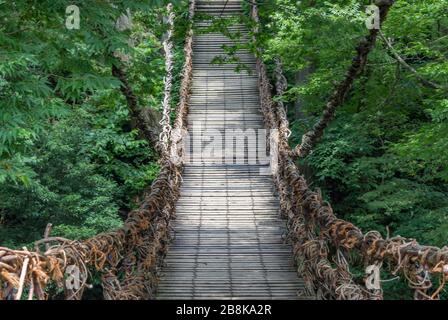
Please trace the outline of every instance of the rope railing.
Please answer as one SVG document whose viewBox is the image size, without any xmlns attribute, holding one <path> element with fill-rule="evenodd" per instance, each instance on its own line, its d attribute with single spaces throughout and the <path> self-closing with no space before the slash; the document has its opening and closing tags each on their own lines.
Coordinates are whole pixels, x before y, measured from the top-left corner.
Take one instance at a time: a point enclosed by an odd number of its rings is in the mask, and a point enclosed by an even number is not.
<svg viewBox="0 0 448 320">
<path fill-rule="evenodd" d="M 311 190 L 304 177 L 300 173 L 295 163 L 295 156 L 288 143 L 289 130 L 285 111 L 281 102 L 276 104 L 272 100 L 271 88 L 264 64 L 260 54 L 257 59 L 261 106 L 267 129 L 278 129 L 280 134 L 279 153 L 279 169 L 274 179 L 277 186 L 281 202 L 281 213 L 287 220 L 287 232 L 286 237 L 292 244 L 299 275 L 304 277 L 307 287 L 306 295 L 312 294 L 321 299 L 383 299 L 383 293 L 381 287 L 380 268 L 387 263 L 393 275 L 403 275 L 411 288 L 415 290 L 415 299 L 437 299 L 448 278 L 448 247 L 441 248 L 421 245 L 416 240 L 397 237 L 384 239 L 378 231 L 364 233 L 352 223 L 336 217 L 330 204 L 324 201 L 320 192 Z M 276 64 L 277 94 L 282 94 L 286 87 L 284 78 L 281 72 L 280 64 Z M 365 279 L 355 279 L 349 268 L 350 264 L 366 270 Z M 251 15 L 255 22 L 259 23 L 257 4 L 252 2 Z M 440 278 L 435 290 L 432 287 L 431 276 Z M 382 1 L 381 5 L 387 5 L 388 1 Z M 258 34 L 258 26 L 253 33 Z"/>
<path fill-rule="evenodd" d="M 166 158 L 169 157 L 170 134 L 172 130 L 171 121 L 171 94 L 173 82 L 173 66 L 174 62 L 172 36 L 173 36 L 175 15 L 173 11 L 173 7 L 171 3 L 167 7 L 167 14 L 168 14 L 166 23 L 169 26 L 163 46 L 165 55 L 165 72 L 166 74 L 164 80 L 164 98 L 162 104 L 162 118 L 160 122 L 162 129 L 159 138 L 159 142 L 158 146 L 161 150 L 162 158 Z"/>
<path fill-rule="evenodd" d="M 175 204 L 178 198 L 183 162 L 175 162 L 167 155 L 161 159 L 161 171 L 138 208 L 130 213 L 123 226 L 116 230 L 98 235 L 83 242 L 51 237 L 37 241 L 35 251 L 30 251 L 26 248 L 19 250 L 0 247 L 0 299 L 36 299 L 43 300 L 49 298 L 47 288 L 51 282 L 64 291 L 65 299 L 80 299 L 86 287 L 90 287 L 91 269 L 101 274 L 104 299 L 153 299 L 157 285 L 159 272 L 170 240 L 169 224 L 175 213 Z M 192 31 L 189 31 L 185 46 L 186 57 L 181 92 L 181 101 L 178 109 L 176 121 L 169 140 L 178 141 L 175 131 L 185 127 L 190 85 L 192 74 Z M 190 0 L 189 12 L 191 20 L 194 14 L 195 0 Z M 182 151 L 169 147 L 172 152 L 177 152 L 180 158 Z M 170 102 L 164 99 L 164 108 Z M 22 296 L 26 290 L 27 297 Z"/>
<path fill-rule="evenodd" d="M 185 139 L 187 131 L 187 116 L 189 111 L 189 107 L 193 74 L 193 25 L 190 26 L 187 35 L 184 49 L 185 61 L 183 68 L 183 75 L 180 90 L 180 102 L 178 108 L 173 130 L 171 134 L 171 141 L 169 152 L 171 158 L 174 163 L 181 163 L 185 158 Z M 189 19 L 190 23 L 192 24 L 195 14 L 195 0 L 190 0 Z"/>
<path fill-rule="evenodd" d="M 320 299 L 331 299 L 333 292 L 335 297 L 339 299 L 358 300 L 368 298 L 369 292 L 354 282 L 349 271 L 348 264 L 342 255 L 338 254 L 336 259 L 331 260 L 329 249 L 325 242 L 316 235 L 311 225 L 306 226 L 306 221 L 303 215 L 295 215 L 294 208 L 300 208 L 300 196 L 293 179 L 285 179 L 291 174 L 298 173 L 291 158 L 283 156 L 291 154 L 288 142 L 289 133 L 287 116 L 282 101 L 276 104 L 275 112 L 281 139 L 280 144 L 280 169 L 275 179 L 279 188 L 282 212 L 282 216 L 289 219 L 287 239 L 294 244 L 294 257 L 298 267 L 298 273 L 304 276 L 308 289 L 304 294 L 309 296 L 313 295 Z M 282 74 L 281 63 L 277 58 L 275 72 L 277 94 L 281 95 L 287 87 L 286 80 Z M 267 76 L 263 75 L 263 81 L 268 81 Z"/>
<path fill-rule="evenodd" d="M 161 171 L 138 208 L 131 212 L 121 228 L 83 241 L 77 241 L 56 237 L 47 237 L 36 242 L 34 250 L 18 250 L 0 247 L 0 299 L 48 299 L 48 288 L 51 282 L 64 291 L 65 299 L 80 299 L 85 289 L 91 286 L 91 270 L 100 273 L 104 299 L 153 299 L 157 287 L 159 274 L 170 239 L 170 222 L 174 215 L 181 181 L 183 150 L 182 146 L 191 91 L 193 29 L 189 30 L 185 45 L 185 61 L 176 118 L 172 128 L 169 119 L 169 104 L 171 88 L 170 67 L 167 60 L 167 75 L 165 83 L 164 116 L 164 134 L 160 136 L 165 151 L 161 161 Z M 312 295 L 322 299 L 383 299 L 380 270 L 385 264 L 390 268 L 392 274 L 404 276 L 415 293 L 415 299 L 437 299 L 448 280 L 448 247 L 441 248 L 421 245 L 416 240 L 397 237 L 384 239 L 378 231 L 364 233 L 352 223 L 336 217 L 330 204 L 324 201 L 320 192 L 311 190 L 295 163 L 295 153 L 291 150 L 288 140 L 290 132 L 286 113 L 282 102 L 274 103 L 272 99 L 272 90 L 265 65 L 258 53 L 257 66 L 261 105 L 266 129 L 279 129 L 278 155 L 279 165 L 274 177 L 281 202 L 281 212 L 287 221 L 286 239 L 293 245 L 294 257 L 299 275 L 303 276 L 307 285 L 305 295 Z M 277 60 L 275 73 L 277 94 L 281 95 L 287 87 L 286 79 L 282 73 L 281 62 Z M 366 276 L 362 279 L 356 279 L 349 268 L 366 268 Z M 254 20 L 259 21 L 256 3 L 252 3 L 251 15 Z M 195 0 L 190 0 L 190 20 L 194 18 Z M 437 277 L 439 282 L 434 289 L 432 279 Z M 168 39 L 164 52 L 170 52 Z M 258 34 L 258 26 L 253 34 Z M 384 4 L 391 1 L 380 1 Z"/>
</svg>

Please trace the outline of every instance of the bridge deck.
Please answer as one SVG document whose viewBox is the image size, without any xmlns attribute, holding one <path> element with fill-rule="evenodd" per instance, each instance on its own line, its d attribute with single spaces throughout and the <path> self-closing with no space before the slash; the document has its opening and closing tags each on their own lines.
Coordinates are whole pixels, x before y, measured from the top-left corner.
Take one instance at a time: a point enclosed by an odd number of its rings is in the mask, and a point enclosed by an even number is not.
<svg viewBox="0 0 448 320">
<path fill-rule="evenodd" d="M 291 247 L 283 243 L 282 236 L 285 222 L 279 218 L 279 201 L 276 195 L 271 175 L 260 175 L 260 169 L 267 169 L 268 165 L 240 163 L 236 164 L 213 163 L 213 159 L 195 150 L 190 152 L 190 161 L 185 168 L 180 198 L 177 204 L 177 218 L 173 223 L 175 238 L 168 252 L 157 299 L 298 299 L 298 294 L 303 288 L 303 281 L 298 278 L 293 266 Z M 245 71 L 240 73 L 235 71 L 236 64 L 215 65 L 210 62 L 215 56 L 224 55 L 221 45 L 231 43 L 228 38 L 218 33 L 197 34 L 194 39 L 194 65 L 193 88 L 189 117 L 189 127 L 195 129 L 193 136 L 214 128 L 222 132 L 226 129 L 264 129 L 261 116 L 254 57 L 246 50 L 238 50 L 238 57 L 252 72 L 252 76 Z M 227 8 L 223 11 L 224 1 L 197 1 L 197 11 L 213 14 L 231 15 L 242 11 L 240 1 L 229 1 Z M 230 30 L 242 32 L 241 42 L 247 41 L 248 33 L 242 25 L 235 25 Z M 197 28 L 205 27 L 208 22 L 197 22 Z M 255 158 L 252 151 L 246 160 Z M 225 151 L 224 140 L 220 151 Z"/>
</svg>

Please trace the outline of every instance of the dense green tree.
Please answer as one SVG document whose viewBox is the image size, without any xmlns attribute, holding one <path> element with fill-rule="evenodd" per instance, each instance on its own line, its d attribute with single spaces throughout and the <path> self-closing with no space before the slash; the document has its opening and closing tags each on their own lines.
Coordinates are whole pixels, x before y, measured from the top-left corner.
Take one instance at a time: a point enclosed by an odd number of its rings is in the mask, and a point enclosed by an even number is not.
<svg viewBox="0 0 448 320">
<path fill-rule="evenodd" d="M 12 246 L 23 245 L 41 237 L 47 223 L 55 225 L 52 234 L 72 238 L 84 238 L 117 227 L 134 204 L 135 198 L 147 187 L 158 172 L 157 157 L 153 145 L 135 124 L 140 113 L 155 115 L 160 108 L 163 92 L 164 62 L 162 40 L 167 27 L 163 22 L 167 1 L 98 1 L 94 2 L 78 1 L 0 1 L 0 244 Z M 172 1 L 180 15 L 176 22 L 176 69 L 182 64 L 182 51 L 186 20 L 186 1 Z M 67 29 L 66 22 L 72 23 L 70 5 L 79 6 L 80 28 Z M 136 97 L 136 105 L 130 105 L 124 86 Z M 113 68 L 120 70 L 125 77 L 118 77 Z"/>
<path fill-rule="evenodd" d="M 325 196 L 332 204 L 338 216 L 352 221 L 365 231 L 378 230 L 385 235 L 411 237 L 425 243 L 441 246 L 447 245 L 448 223 L 447 150 L 448 142 L 448 1 L 408 1 L 398 0 L 392 8 L 382 30 L 384 38 L 380 36 L 365 68 L 348 95 L 345 103 L 337 112 L 336 117 L 311 155 L 299 162 L 311 185 L 321 188 Z M 292 130 L 292 145 L 300 143 L 302 135 L 310 129 L 320 116 L 335 85 L 344 75 L 355 54 L 356 43 L 368 32 L 365 25 L 365 7 L 369 2 L 346 0 L 328 2 L 277 0 L 261 5 L 262 31 L 259 45 L 264 48 L 264 60 L 272 66 L 273 57 L 281 57 L 289 84 L 288 91 L 280 98 L 287 103 Z M 387 285 L 397 286 L 395 281 Z"/>
</svg>

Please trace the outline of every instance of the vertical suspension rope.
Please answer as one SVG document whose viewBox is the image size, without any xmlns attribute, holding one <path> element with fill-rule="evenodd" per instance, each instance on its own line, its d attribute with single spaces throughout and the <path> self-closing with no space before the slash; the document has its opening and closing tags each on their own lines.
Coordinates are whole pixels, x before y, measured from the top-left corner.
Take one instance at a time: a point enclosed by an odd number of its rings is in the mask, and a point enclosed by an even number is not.
<svg viewBox="0 0 448 320">
<path fill-rule="evenodd" d="M 191 92 L 191 85 L 193 74 L 193 37 L 194 33 L 193 26 L 195 13 L 196 1 L 194 0 L 189 0 L 189 20 L 191 24 L 186 40 L 184 49 L 185 57 L 185 61 L 183 69 L 183 75 L 180 92 L 180 102 L 177 111 L 176 117 L 171 135 L 170 158 L 176 163 L 180 161 L 182 162 L 184 157 L 183 141 L 186 131 L 186 120 L 189 108 L 189 103 Z"/>
<path fill-rule="evenodd" d="M 163 160 L 169 156 L 170 136 L 172 130 L 171 123 L 171 95 L 173 76 L 172 72 L 173 70 L 173 46 L 172 39 L 174 28 L 174 23 L 175 15 L 173 11 L 173 6 L 170 2 L 167 7 L 168 18 L 166 22 L 168 26 L 167 36 L 163 44 L 165 55 L 165 67 L 166 75 L 164 81 L 165 86 L 164 91 L 164 98 L 162 104 L 163 107 L 162 116 L 160 123 L 162 130 L 159 137 L 159 143 Z"/>
</svg>

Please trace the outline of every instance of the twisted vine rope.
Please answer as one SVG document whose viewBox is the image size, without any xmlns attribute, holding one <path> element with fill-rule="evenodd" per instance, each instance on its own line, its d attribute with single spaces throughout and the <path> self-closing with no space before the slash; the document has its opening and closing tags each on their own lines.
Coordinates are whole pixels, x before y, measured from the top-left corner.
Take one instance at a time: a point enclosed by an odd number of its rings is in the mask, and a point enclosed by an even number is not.
<svg viewBox="0 0 448 320">
<path fill-rule="evenodd" d="M 175 204 L 178 198 L 183 162 L 174 161 L 167 154 L 161 160 L 161 171 L 137 210 L 130 212 L 123 226 L 116 230 L 96 236 L 84 241 L 76 241 L 60 238 L 48 238 L 37 241 L 35 251 L 30 251 L 26 248 L 19 250 L 0 247 L 0 299 L 21 299 L 24 291 L 28 292 L 28 299 L 48 299 L 47 287 L 51 283 L 64 290 L 66 299 L 80 299 L 86 287 L 92 286 L 87 283 L 91 277 L 91 269 L 101 274 L 104 299 L 153 299 L 157 286 L 159 273 L 170 239 L 169 224 L 175 213 Z M 184 50 L 186 57 L 181 92 L 181 99 L 173 132 L 177 130 L 185 130 L 185 126 L 192 75 L 192 31 L 189 31 Z M 177 157 L 182 157 L 181 150 L 170 145 L 171 157 L 175 152 Z M 194 15 L 195 1 L 190 0 L 189 12 L 191 20 Z M 171 133 L 170 141 L 180 141 L 178 137 Z M 72 286 L 76 279 L 81 280 L 78 285 Z M 51 245 L 43 251 L 41 247 Z"/>
<path fill-rule="evenodd" d="M 173 11 L 173 6 L 170 2 L 167 7 L 168 18 L 166 22 L 169 26 L 165 41 L 163 43 L 165 55 L 165 69 L 166 75 L 164 81 L 165 86 L 164 89 L 164 98 L 162 104 L 162 118 L 160 122 L 162 129 L 159 138 L 159 147 L 161 150 L 162 158 L 168 157 L 169 153 L 170 135 L 172 130 L 171 123 L 171 94 L 173 78 L 173 46 L 172 39 L 174 28 L 174 23 L 175 15 Z"/>
<path fill-rule="evenodd" d="M 335 90 L 331 96 L 324 110 L 322 117 L 314 126 L 312 130 L 303 135 L 301 144 L 298 145 L 294 150 L 294 154 L 299 157 L 304 158 L 313 150 L 318 141 L 322 138 L 325 129 L 335 116 L 336 109 L 342 105 L 346 99 L 347 94 L 352 87 L 355 80 L 364 69 L 369 54 L 374 47 L 378 36 L 380 33 L 380 29 L 370 29 L 369 35 L 360 41 L 356 48 L 357 55 L 353 59 L 352 63 L 347 72 L 343 80 L 337 85 Z M 373 2 L 379 7 L 379 12 L 380 26 L 384 23 L 387 18 L 388 12 L 396 0 L 377 0 Z"/>
<path fill-rule="evenodd" d="M 46 287 L 51 282 L 64 289 L 67 299 L 79 299 L 87 286 L 91 268 L 101 273 L 103 290 L 106 299 L 148 299 L 153 297 L 157 286 L 158 275 L 169 240 L 169 223 L 174 214 L 174 205 L 178 197 L 183 163 L 171 160 L 173 156 L 182 157 L 183 149 L 177 147 L 182 141 L 182 131 L 186 130 L 186 119 L 192 79 L 192 29 L 188 35 L 185 46 L 186 59 L 181 89 L 181 100 L 173 129 L 170 135 L 170 156 L 162 158 L 162 167 L 159 175 L 138 209 L 131 212 L 123 227 L 111 232 L 102 234 L 85 241 L 74 241 L 61 238 L 49 238 L 37 241 L 35 251 L 11 249 L 0 247 L 0 299 L 21 299 L 26 287 L 29 299 L 47 299 Z M 387 261 L 393 268 L 393 274 L 403 274 L 415 291 L 415 297 L 421 299 L 437 299 L 448 278 L 448 249 L 420 245 L 414 240 L 398 237 L 384 240 L 378 232 L 362 233 L 356 226 L 335 216 L 330 204 L 324 202 L 319 192 L 312 191 L 294 163 L 293 154 L 288 143 L 289 132 L 286 114 L 281 104 L 273 104 L 271 88 L 264 63 L 258 57 L 257 62 L 262 110 L 267 128 L 279 128 L 280 133 L 279 154 L 280 169 L 275 177 L 281 200 L 281 212 L 288 220 L 287 238 L 292 242 L 299 273 L 304 276 L 308 286 L 308 292 L 325 299 L 382 299 L 381 289 L 368 289 L 364 284 L 355 281 L 349 270 L 349 263 L 353 258 L 353 253 L 357 253 L 364 265 L 381 267 Z M 73 266 L 79 271 L 81 283 L 76 289 L 68 288 L 65 275 Z M 430 275 L 439 275 L 440 283 L 437 289 L 431 292 Z M 277 84 L 278 93 L 285 89 L 284 77 L 277 75 L 281 83 Z M 252 17 L 258 22 L 256 3 L 252 5 Z M 190 5 L 190 19 L 193 19 L 195 3 L 191 0 Z M 41 247 L 53 244 L 43 251 Z M 278 63 L 277 73 L 282 69 Z M 120 272 L 124 274 L 121 281 Z"/>
<path fill-rule="evenodd" d="M 175 163 L 184 161 L 185 157 L 185 139 L 187 132 L 187 118 L 189 110 L 189 106 L 193 74 L 193 26 L 190 25 L 187 35 L 184 49 L 185 57 L 185 62 L 183 68 L 183 76 L 180 89 L 180 102 L 178 107 L 177 114 L 174 124 L 174 128 L 171 134 L 171 138 L 169 150 L 169 154 L 171 158 Z M 189 20 L 192 25 L 195 13 L 195 0 L 190 0 Z"/>
<path fill-rule="evenodd" d="M 287 117 L 282 103 L 275 104 L 272 99 L 271 88 L 264 63 L 258 50 L 257 65 L 261 107 L 267 129 L 279 129 L 279 169 L 274 178 L 277 186 L 281 203 L 281 213 L 287 220 L 287 240 L 292 243 L 299 274 L 304 277 L 307 287 L 306 295 L 314 295 L 321 299 L 383 299 L 381 288 L 368 286 L 372 279 L 369 275 L 362 281 L 356 281 L 348 268 L 350 262 L 357 262 L 370 270 L 375 268 L 380 269 L 385 261 L 392 269 L 392 274 L 404 276 L 415 293 L 415 299 L 437 299 L 448 278 L 448 247 L 441 248 L 421 245 L 414 240 L 398 237 L 383 239 L 379 232 L 373 231 L 363 234 L 361 230 L 351 223 L 336 217 L 330 204 L 324 201 L 319 191 L 311 190 L 295 164 L 295 154 L 290 148 L 288 141 L 289 133 Z M 281 72 L 281 64 L 278 60 L 275 73 L 277 94 L 281 95 L 287 86 L 285 79 Z M 393 1 L 379 1 L 383 19 Z M 252 3 L 251 16 L 257 25 L 259 21 L 256 3 Z M 432 283 L 429 276 L 439 277 L 439 285 L 431 293 Z M 354 59 L 360 63 L 365 63 L 366 57 Z M 369 47 L 374 43 L 368 41 L 364 44 Z M 258 32 L 258 25 L 254 28 L 255 37 Z"/>
</svg>

